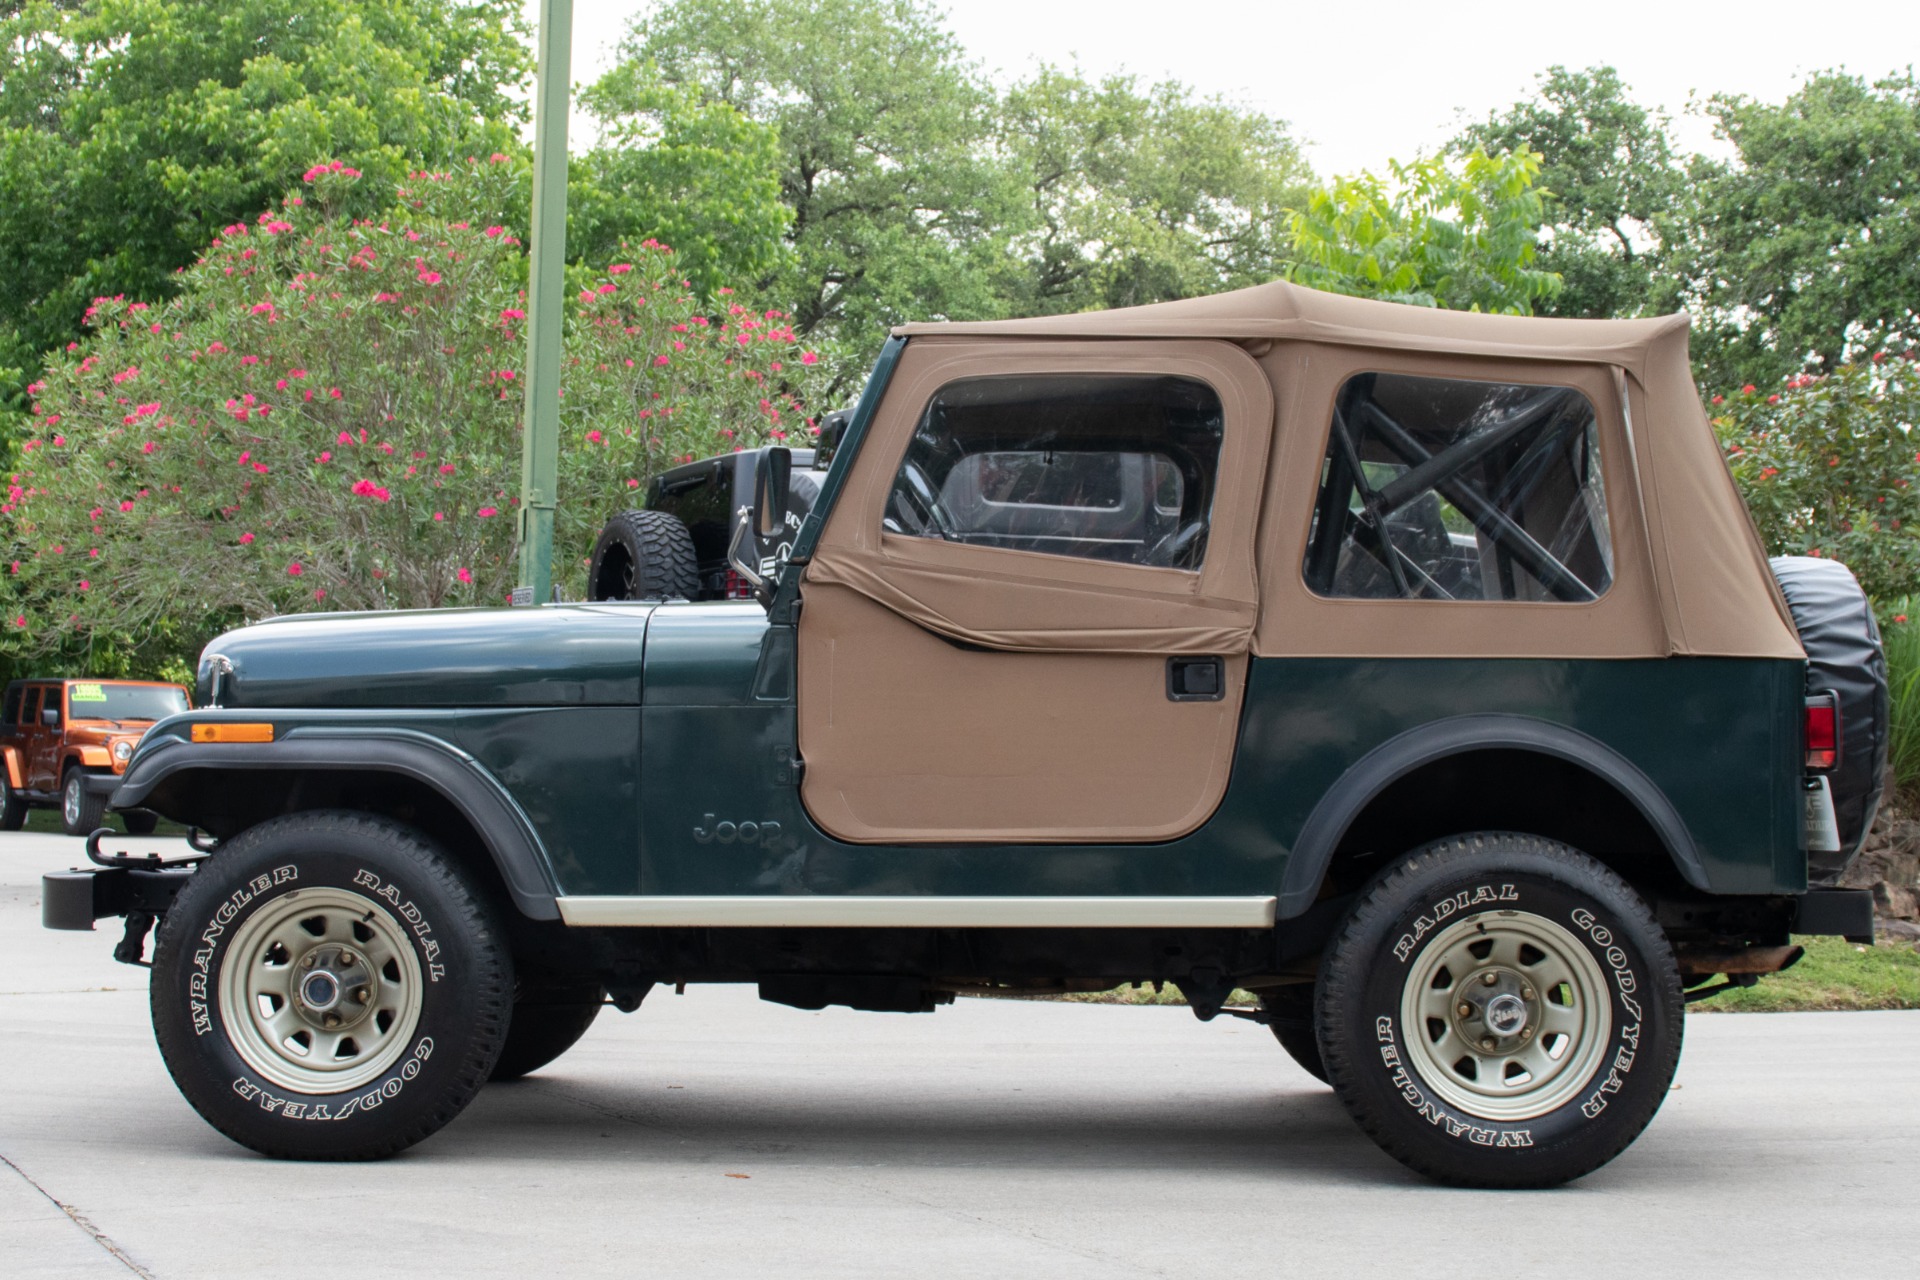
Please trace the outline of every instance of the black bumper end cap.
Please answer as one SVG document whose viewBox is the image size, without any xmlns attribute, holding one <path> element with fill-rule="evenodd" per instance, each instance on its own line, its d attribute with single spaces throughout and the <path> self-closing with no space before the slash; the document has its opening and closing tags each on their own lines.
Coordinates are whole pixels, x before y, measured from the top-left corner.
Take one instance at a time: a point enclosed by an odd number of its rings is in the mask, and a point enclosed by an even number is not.
<svg viewBox="0 0 1920 1280">
<path fill-rule="evenodd" d="M 1821 889 L 1798 895 L 1793 932 L 1801 935 L 1840 936 L 1850 943 L 1871 945 L 1874 940 L 1873 894 L 1867 889 Z"/>
<path fill-rule="evenodd" d="M 89 931 L 94 929 L 95 874 L 91 871 L 77 869 L 47 873 L 42 876 L 42 924 L 45 929 Z"/>
</svg>

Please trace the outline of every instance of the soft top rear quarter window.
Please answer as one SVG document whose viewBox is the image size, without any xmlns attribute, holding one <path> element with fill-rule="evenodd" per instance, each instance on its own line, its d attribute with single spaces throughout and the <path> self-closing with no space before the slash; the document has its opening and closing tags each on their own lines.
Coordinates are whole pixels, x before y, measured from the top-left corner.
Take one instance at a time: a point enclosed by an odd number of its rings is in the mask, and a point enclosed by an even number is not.
<svg viewBox="0 0 1920 1280">
<path fill-rule="evenodd" d="M 1309 590 L 1331 598 L 1591 602 L 1613 583 L 1613 562 L 1595 408 L 1575 387 L 1365 372 L 1346 379 L 1336 398 L 1303 570 Z"/>
</svg>

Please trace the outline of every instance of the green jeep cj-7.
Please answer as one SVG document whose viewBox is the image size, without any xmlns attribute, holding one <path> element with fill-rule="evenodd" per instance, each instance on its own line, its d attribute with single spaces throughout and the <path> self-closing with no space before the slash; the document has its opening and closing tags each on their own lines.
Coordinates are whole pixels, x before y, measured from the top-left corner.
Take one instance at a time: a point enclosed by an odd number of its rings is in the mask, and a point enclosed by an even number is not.
<svg viewBox="0 0 1920 1280">
<path fill-rule="evenodd" d="M 1048 320 L 903 327 L 888 343 L 789 548 L 761 554 L 786 523 L 790 456 L 765 452 L 730 545 L 748 600 L 615 600 L 531 608 L 281 618 L 218 637 L 200 659 L 197 709 L 147 732 L 111 802 L 193 826 L 203 857 L 170 866 L 89 849 L 108 867 L 49 876 L 43 910 L 54 928 L 126 916 L 121 958 L 139 960 L 156 917 L 150 1009 L 162 1056 L 191 1105 L 232 1139 L 273 1156 L 347 1160 L 395 1153 L 447 1124 L 485 1083 L 534 1071 L 575 1042 L 607 1002 L 631 1013 L 661 984 L 740 982 L 785 1005 L 925 1013 L 961 994 L 1073 992 L 1172 983 L 1200 1016 L 1256 1019 L 1399 1161 L 1451 1184 L 1533 1188 L 1584 1175 L 1633 1142 L 1669 1090 L 1687 1003 L 1795 962 L 1791 933 L 1872 936 L 1867 896 L 1832 888 L 1874 816 L 1885 761 L 1886 691 L 1877 631 L 1850 573 L 1824 560 L 1765 560 L 1690 381 L 1685 318 L 1613 322 L 1508 318 L 1394 307 L 1275 284 L 1209 299 Z M 634 562 L 649 546 L 692 545 L 656 519 L 611 580 L 631 594 L 700 576 Z"/>
</svg>

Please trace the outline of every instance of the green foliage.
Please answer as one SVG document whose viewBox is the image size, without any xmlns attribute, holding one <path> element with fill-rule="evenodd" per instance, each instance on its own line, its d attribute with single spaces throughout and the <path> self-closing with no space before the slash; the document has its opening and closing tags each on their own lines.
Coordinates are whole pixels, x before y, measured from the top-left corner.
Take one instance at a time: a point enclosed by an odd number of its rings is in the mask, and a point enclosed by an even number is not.
<svg viewBox="0 0 1920 1280">
<path fill-rule="evenodd" d="M 700 294 L 711 297 L 724 283 L 773 277 L 785 263 L 784 238 L 791 213 L 781 201 L 779 135 L 723 102 L 701 100 L 687 90 L 663 83 L 649 63 L 630 61 L 614 69 L 580 97 L 581 105 L 601 122 L 601 144 L 570 167 L 568 257 L 579 261 L 605 261 L 623 239 L 651 236 L 674 246 L 680 267 Z"/>
<path fill-rule="evenodd" d="M 1288 274 L 1293 281 L 1325 290 L 1423 306 L 1523 314 L 1555 293 L 1560 283 L 1557 275 L 1535 266 L 1537 233 L 1545 214 L 1543 194 L 1534 186 L 1541 158 L 1530 150 L 1493 156 L 1476 148 L 1455 169 L 1438 157 L 1392 166 L 1392 182 L 1364 173 L 1310 193 L 1305 208 L 1291 215 L 1289 228 L 1295 261 Z"/>
<path fill-rule="evenodd" d="M 0 365 L 38 366 L 40 353 L 77 337 L 82 310 L 97 295 L 163 298 L 213 230 L 265 206 L 320 157 L 341 156 L 368 175 L 363 204 L 372 209 L 421 158 L 438 161 L 510 147 L 527 60 L 518 0 L 390 0 L 374 6 L 345 0 L 90 0 L 77 6 L 31 0 L 0 21 L 0 280 Z"/>
<path fill-rule="evenodd" d="M 1572 71 L 1556 64 L 1539 77 L 1535 95 L 1464 129 L 1449 147 L 1461 157 L 1478 148 L 1491 153 L 1533 151 L 1542 157 L 1536 186 L 1552 195 L 1538 265 L 1561 275 L 1564 286 L 1539 309 L 1545 314 L 1603 318 L 1657 313 L 1678 309 L 1678 291 L 1668 271 L 1666 243 L 1683 211 L 1687 175 L 1672 147 L 1666 118 L 1635 103 L 1612 66 Z"/>
<path fill-rule="evenodd" d="M 1898 792 L 1910 802 L 1920 793 L 1920 595 L 1907 595 L 1881 602 L 1878 612 L 1888 670 L 1890 710 L 1888 767 Z"/>
<path fill-rule="evenodd" d="M 1032 207 L 1024 223 L 1009 227 L 1011 256 L 1021 270 L 1006 286 L 1008 310 L 1020 315 L 1072 312 L 1202 295 L 1274 279 L 1283 271 L 1287 210 L 1304 198 L 1311 173 L 1282 123 L 1216 100 L 1200 100 L 1177 82 L 1141 88 L 1132 76 L 1114 75 L 1092 83 L 1077 72 L 1042 66 L 1031 80 L 1011 88 L 1000 108 L 1000 149 Z"/>
<path fill-rule="evenodd" d="M 1872 599 L 1888 599 L 1913 593 L 1920 584 L 1920 435 L 1920 374 L 1909 359 L 1896 358 L 1843 365 L 1824 376 L 1798 375 L 1770 394 L 1751 384 L 1712 399 L 1713 421 L 1731 468 L 1769 553 L 1824 556 L 1848 565 Z"/>
<path fill-rule="evenodd" d="M 428 607 L 503 601 L 514 578 L 513 514 L 519 478 L 525 256 L 498 211 L 524 197 L 525 168 L 504 157 L 450 174 L 423 174 L 401 191 L 406 204 L 384 218 L 353 218 L 364 180 L 350 168 L 316 167 L 311 190 L 250 222 L 229 225 L 163 304 L 102 300 L 89 313 L 90 337 L 56 359 L 35 391 L 34 425 L 2 510 L 14 523 L 6 643 L 17 652 L 73 652 L 90 637 L 166 638 L 177 653 L 238 618 L 306 610 Z M 565 351 L 556 560 L 578 593 L 590 544 L 607 512 L 635 502 L 643 477 L 669 463 L 807 429 L 794 393 L 810 384 L 816 365 L 777 312 L 749 308 L 727 295 L 722 315 L 709 316 L 686 285 L 671 250 L 649 242 L 608 267 L 571 300 Z"/>
<path fill-rule="evenodd" d="M 1763 384 L 1800 371 L 1810 355 L 1830 367 L 1851 356 L 1920 338 L 1920 85 L 1910 72 L 1873 83 L 1837 73 L 1816 74 L 1782 104 L 1768 104 L 1741 97 L 1716 96 L 1708 106 L 1721 134 L 1738 149 L 1738 162 L 1718 165 L 1696 160 L 1692 179 L 1699 194 L 1687 272 L 1723 352 L 1712 363 L 1709 374 Z"/>
<path fill-rule="evenodd" d="M 779 135 L 781 197 L 793 213 L 788 232 L 791 254 L 783 269 L 763 283 L 793 303 L 798 331 L 810 334 L 824 326 L 859 334 L 868 351 L 885 327 L 904 319 L 998 315 L 1001 305 L 991 283 L 999 252 L 993 229 L 1007 221 L 1011 192 L 978 143 L 989 133 L 991 96 L 934 10 L 920 0 L 672 0 L 638 22 L 623 51 L 628 63 L 651 61 L 665 81 L 771 127 Z M 617 99 L 621 78 L 636 75 L 629 64 L 616 70 L 594 91 L 603 102 Z"/>
</svg>

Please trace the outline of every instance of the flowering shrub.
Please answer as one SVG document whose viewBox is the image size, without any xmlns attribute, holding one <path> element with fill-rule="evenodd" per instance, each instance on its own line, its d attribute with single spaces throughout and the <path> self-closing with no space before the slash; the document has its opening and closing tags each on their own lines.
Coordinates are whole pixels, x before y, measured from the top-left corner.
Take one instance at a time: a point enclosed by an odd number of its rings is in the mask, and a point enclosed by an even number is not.
<svg viewBox="0 0 1920 1280">
<path fill-rule="evenodd" d="M 45 648 L 91 633 L 143 636 L 159 625 L 201 635 L 236 618 L 297 611 L 501 603 L 514 583 L 526 316 L 524 251 L 500 215 L 525 167 L 499 155 L 454 174 L 416 174 L 402 209 L 378 221 L 338 212 L 357 175 L 340 164 L 315 165 L 302 192 L 251 221 L 225 227 L 166 304 L 102 298 L 87 312 L 90 331 L 31 386 L 34 427 L 0 509 L 13 523 L 9 633 L 15 648 Z M 563 373 L 556 576 L 579 583 L 595 531 L 611 510 L 636 504 L 648 473 L 673 461 L 810 432 L 800 398 L 816 367 L 780 314 L 728 296 L 704 309 L 675 270 L 672 250 L 649 241 L 597 274 L 571 299 Z"/>
<path fill-rule="evenodd" d="M 1834 557 L 1852 569 L 1872 598 L 1884 600 L 1920 591 L 1920 404 L 1920 373 L 1910 355 L 1883 356 L 1842 366 L 1823 376 L 1801 375 L 1774 390 L 1749 385 L 1711 399 L 1710 412 L 1730 466 L 1770 553 Z"/>
</svg>

